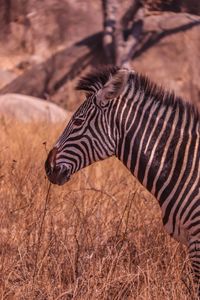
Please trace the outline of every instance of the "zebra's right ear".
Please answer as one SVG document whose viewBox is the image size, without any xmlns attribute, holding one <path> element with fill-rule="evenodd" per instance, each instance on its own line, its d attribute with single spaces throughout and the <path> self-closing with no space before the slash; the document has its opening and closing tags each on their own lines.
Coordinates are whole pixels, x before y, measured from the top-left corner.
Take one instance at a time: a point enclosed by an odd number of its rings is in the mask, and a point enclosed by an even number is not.
<svg viewBox="0 0 200 300">
<path fill-rule="evenodd" d="M 115 75 L 111 76 L 111 77 L 108 81 L 103 87 L 103 88 L 99 90 L 96 97 L 99 104 L 102 105 L 106 105 L 106 104 L 108 101 L 117 97 L 122 93 L 126 85 L 128 79 L 129 71 L 126 69 L 121 69 L 123 70 L 119 70 Z"/>
</svg>

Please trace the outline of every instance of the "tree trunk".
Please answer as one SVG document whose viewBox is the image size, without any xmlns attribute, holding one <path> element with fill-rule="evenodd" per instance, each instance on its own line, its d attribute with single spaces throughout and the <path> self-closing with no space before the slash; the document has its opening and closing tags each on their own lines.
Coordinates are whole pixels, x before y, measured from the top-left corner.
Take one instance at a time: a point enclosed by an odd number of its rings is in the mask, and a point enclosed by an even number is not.
<svg viewBox="0 0 200 300">
<path fill-rule="evenodd" d="M 103 45 L 108 64 L 115 64 L 116 57 L 115 56 L 115 35 L 117 18 L 118 8 L 119 5 L 118 0 L 102 0 L 103 16 L 103 25 L 104 29 L 103 38 Z"/>
</svg>

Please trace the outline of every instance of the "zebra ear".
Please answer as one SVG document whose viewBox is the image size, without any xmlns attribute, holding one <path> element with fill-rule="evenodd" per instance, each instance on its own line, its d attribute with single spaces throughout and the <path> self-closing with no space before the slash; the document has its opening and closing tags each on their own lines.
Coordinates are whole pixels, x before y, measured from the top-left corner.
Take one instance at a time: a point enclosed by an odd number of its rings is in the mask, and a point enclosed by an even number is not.
<svg viewBox="0 0 200 300">
<path fill-rule="evenodd" d="M 115 75 L 111 76 L 111 77 L 108 81 L 103 87 L 103 88 L 98 91 L 97 96 L 97 100 L 99 104 L 105 105 L 107 102 L 108 101 L 117 97 L 121 94 L 125 87 L 128 79 L 129 71 L 125 69 L 121 70 L 119 70 Z"/>
</svg>

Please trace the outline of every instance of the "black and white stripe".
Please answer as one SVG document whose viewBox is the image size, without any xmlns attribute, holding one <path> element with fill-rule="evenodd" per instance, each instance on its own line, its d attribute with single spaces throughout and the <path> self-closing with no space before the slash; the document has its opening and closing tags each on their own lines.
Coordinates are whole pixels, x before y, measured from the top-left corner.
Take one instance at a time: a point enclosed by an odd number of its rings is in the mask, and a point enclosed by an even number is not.
<svg viewBox="0 0 200 300">
<path fill-rule="evenodd" d="M 176 239 L 187 245 L 194 270 L 197 279 L 200 278 L 200 172 L 199 164 L 200 159 L 200 142 L 199 138 L 200 128 L 199 114 L 194 107 L 178 98 L 152 83 L 147 78 L 132 71 L 115 68 L 111 68 L 84 77 L 80 82 L 77 88 L 86 91 L 87 98 L 74 115 L 61 136 L 55 144 L 56 154 L 49 154 L 46 164 L 50 181 L 54 169 L 49 169 L 48 164 L 59 166 L 64 165 L 68 168 L 70 175 L 93 162 L 104 159 L 112 155 L 116 155 L 139 181 L 157 198 L 162 211 L 163 223 L 168 233 Z"/>
</svg>

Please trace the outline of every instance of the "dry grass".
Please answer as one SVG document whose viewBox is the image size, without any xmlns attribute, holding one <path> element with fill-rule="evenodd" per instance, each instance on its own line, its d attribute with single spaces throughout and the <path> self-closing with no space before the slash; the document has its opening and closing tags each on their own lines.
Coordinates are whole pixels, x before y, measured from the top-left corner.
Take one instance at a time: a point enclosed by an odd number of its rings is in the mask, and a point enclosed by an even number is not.
<svg viewBox="0 0 200 300">
<path fill-rule="evenodd" d="M 189 265 L 185 249 L 169 237 L 163 230 L 160 217 L 160 211 L 156 202 L 136 181 L 122 165 L 114 158 L 97 164 L 78 173 L 63 187 L 52 186 L 47 200 L 48 183 L 45 177 L 43 166 L 46 154 L 43 142 L 47 141 L 48 149 L 60 130 L 47 125 L 28 125 L 12 124 L 1 121 L 0 154 L 0 224 L 1 231 L 0 240 L 0 271 L 1 299 L 53 299 L 57 300 L 80 299 L 140 299 L 157 299 L 183 300 L 192 298 L 182 279 L 188 284 L 190 280 L 188 275 Z"/>
</svg>

